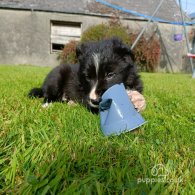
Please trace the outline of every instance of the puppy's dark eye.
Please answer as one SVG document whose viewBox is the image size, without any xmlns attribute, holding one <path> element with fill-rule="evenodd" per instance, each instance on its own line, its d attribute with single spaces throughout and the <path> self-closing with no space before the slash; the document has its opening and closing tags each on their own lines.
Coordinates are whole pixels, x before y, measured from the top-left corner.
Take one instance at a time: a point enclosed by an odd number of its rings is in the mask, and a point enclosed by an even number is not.
<svg viewBox="0 0 195 195">
<path fill-rule="evenodd" d="M 114 72 L 110 72 L 112 73 L 108 73 L 106 76 L 107 81 L 108 80 L 113 78 L 115 75 L 115 73 Z"/>
<path fill-rule="evenodd" d="M 85 78 L 90 79 L 93 77 L 89 74 L 87 74 L 86 73 Z"/>
</svg>

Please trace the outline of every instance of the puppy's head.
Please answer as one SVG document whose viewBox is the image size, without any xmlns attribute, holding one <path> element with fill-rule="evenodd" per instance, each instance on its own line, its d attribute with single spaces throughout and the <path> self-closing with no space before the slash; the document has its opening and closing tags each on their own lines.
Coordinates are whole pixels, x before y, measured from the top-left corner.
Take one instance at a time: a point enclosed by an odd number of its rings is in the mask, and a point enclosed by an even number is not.
<svg viewBox="0 0 195 195">
<path fill-rule="evenodd" d="M 80 65 L 79 77 L 82 84 L 87 95 L 88 102 L 91 107 L 98 107 L 99 103 L 101 99 L 101 95 L 110 87 L 116 84 L 125 83 L 132 68 L 134 68 L 133 56 L 128 46 L 122 43 L 122 41 L 117 38 L 114 38 L 97 42 L 93 42 L 85 43 L 77 47 L 76 53 L 79 61 Z"/>
</svg>

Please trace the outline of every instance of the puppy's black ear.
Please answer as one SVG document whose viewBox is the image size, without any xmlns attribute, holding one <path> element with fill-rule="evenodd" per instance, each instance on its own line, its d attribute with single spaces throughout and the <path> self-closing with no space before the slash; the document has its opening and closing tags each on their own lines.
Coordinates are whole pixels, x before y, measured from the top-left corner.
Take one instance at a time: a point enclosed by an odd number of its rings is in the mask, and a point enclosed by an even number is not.
<svg viewBox="0 0 195 195">
<path fill-rule="evenodd" d="M 125 55 L 131 52 L 130 48 L 127 46 L 123 44 L 121 45 L 120 45 L 117 47 L 115 47 L 115 52 L 117 52 L 119 54 Z"/>
<path fill-rule="evenodd" d="M 78 58 L 82 55 L 84 48 L 83 44 L 80 44 L 76 46 L 76 54 L 77 58 Z"/>
<path fill-rule="evenodd" d="M 126 45 L 123 43 L 121 39 L 117 37 L 114 37 L 110 40 L 112 40 L 113 48 L 116 53 L 120 54 L 124 54 L 124 55 L 130 52 L 130 48 Z"/>
<path fill-rule="evenodd" d="M 130 56 L 133 61 L 135 61 L 135 57 L 132 51 L 128 45 L 121 43 L 121 44 L 115 47 L 114 50 L 118 55 L 123 56 Z"/>
<path fill-rule="evenodd" d="M 112 39 L 111 40 L 114 48 L 117 47 L 121 46 L 123 44 L 121 39 L 117 37 L 112 37 Z"/>
<path fill-rule="evenodd" d="M 78 45 L 77 44 L 76 51 L 77 58 L 81 57 L 86 51 L 87 49 L 87 45 L 88 47 L 87 43 L 82 43 Z"/>
</svg>

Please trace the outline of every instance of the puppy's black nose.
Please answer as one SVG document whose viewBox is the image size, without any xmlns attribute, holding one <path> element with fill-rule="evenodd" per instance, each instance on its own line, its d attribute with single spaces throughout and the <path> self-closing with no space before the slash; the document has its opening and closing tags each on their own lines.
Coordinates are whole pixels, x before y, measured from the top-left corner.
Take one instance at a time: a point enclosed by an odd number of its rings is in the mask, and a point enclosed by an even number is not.
<svg viewBox="0 0 195 195">
<path fill-rule="evenodd" d="M 101 98 L 96 98 L 98 99 L 91 99 L 91 103 L 95 105 L 99 105 L 99 104 L 101 100 Z"/>
</svg>

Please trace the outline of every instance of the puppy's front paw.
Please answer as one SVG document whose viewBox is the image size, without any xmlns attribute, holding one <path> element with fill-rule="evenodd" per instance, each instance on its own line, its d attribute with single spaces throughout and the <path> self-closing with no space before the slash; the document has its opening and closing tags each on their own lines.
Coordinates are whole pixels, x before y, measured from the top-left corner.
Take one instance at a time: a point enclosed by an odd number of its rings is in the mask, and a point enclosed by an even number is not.
<svg viewBox="0 0 195 195">
<path fill-rule="evenodd" d="M 69 100 L 67 104 L 70 106 L 75 106 L 76 104 L 77 103 L 71 100 Z"/>
<path fill-rule="evenodd" d="M 51 101 L 50 103 L 46 102 L 42 104 L 42 108 L 48 108 L 52 105 Z"/>
<path fill-rule="evenodd" d="M 137 110 L 139 112 L 143 111 L 146 107 L 146 103 L 145 99 L 143 95 L 137 91 L 133 90 L 127 90 L 127 93 L 130 99 L 134 105 L 134 106 Z"/>
</svg>

